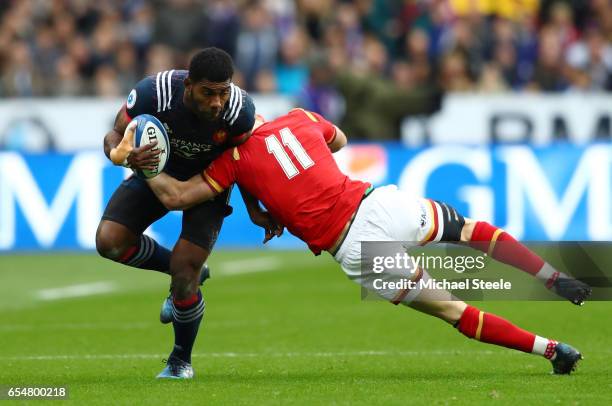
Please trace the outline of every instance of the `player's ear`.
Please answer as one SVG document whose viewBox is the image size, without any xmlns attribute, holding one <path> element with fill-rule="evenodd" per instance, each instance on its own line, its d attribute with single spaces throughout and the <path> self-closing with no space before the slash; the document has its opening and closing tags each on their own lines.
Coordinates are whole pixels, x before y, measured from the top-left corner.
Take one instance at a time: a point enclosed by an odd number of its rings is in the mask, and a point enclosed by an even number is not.
<svg viewBox="0 0 612 406">
<path fill-rule="evenodd" d="M 189 88 L 190 89 L 192 85 L 192 83 L 191 79 L 187 76 L 184 80 L 184 84 L 185 88 Z"/>
</svg>

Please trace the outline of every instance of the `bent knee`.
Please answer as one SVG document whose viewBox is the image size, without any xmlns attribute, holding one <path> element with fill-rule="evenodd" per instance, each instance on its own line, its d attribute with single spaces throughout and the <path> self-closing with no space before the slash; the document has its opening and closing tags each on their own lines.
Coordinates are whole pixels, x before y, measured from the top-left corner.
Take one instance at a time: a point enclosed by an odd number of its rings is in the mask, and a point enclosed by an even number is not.
<svg viewBox="0 0 612 406">
<path fill-rule="evenodd" d="M 96 250 L 102 257 L 116 261 L 120 259 L 125 254 L 127 250 L 135 244 L 135 238 L 130 231 L 126 232 L 127 228 L 123 226 L 118 227 L 105 221 L 102 221 L 97 229 L 95 243 L 96 241 Z"/>
<path fill-rule="evenodd" d="M 467 306 L 467 304 L 461 301 L 450 301 L 445 303 L 445 304 L 440 311 L 439 317 L 444 320 L 453 325 L 459 322 L 464 311 Z"/>
<path fill-rule="evenodd" d="M 461 241 L 463 242 L 467 242 L 471 241 L 475 226 L 477 222 L 474 220 L 466 217 L 465 219 L 465 223 L 462 228 L 461 231 Z"/>
<path fill-rule="evenodd" d="M 459 321 L 467 305 L 465 302 L 458 300 L 436 300 L 420 298 L 422 300 L 416 300 L 410 303 L 409 306 L 414 309 L 421 312 L 441 319 L 453 325 Z M 427 294 L 432 294 L 432 292 L 428 290 Z"/>
<path fill-rule="evenodd" d="M 462 230 L 465 224 L 465 218 L 454 208 L 446 203 L 439 201 L 432 201 L 434 208 L 438 214 L 438 227 L 442 227 L 442 231 L 434 241 L 451 242 L 457 242 L 461 241 L 462 234 Z"/>
</svg>

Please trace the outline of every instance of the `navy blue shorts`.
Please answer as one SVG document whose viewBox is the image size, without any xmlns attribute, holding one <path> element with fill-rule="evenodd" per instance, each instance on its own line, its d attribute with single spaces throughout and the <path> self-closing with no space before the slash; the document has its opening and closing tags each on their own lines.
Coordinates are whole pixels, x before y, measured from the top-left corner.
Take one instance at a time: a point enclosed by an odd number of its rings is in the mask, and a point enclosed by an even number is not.
<svg viewBox="0 0 612 406">
<path fill-rule="evenodd" d="M 141 234 L 153 223 L 169 212 L 158 199 L 145 181 L 135 176 L 132 176 L 122 182 L 110 199 L 103 214 L 102 219 L 116 222 L 125 226 L 137 235 Z M 207 201 L 183 211 L 182 228 L 180 238 L 187 240 L 211 252 L 216 241 L 225 217 L 231 214 L 232 209 L 229 203 L 230 188 L 211 200 Z"/>
</svg>

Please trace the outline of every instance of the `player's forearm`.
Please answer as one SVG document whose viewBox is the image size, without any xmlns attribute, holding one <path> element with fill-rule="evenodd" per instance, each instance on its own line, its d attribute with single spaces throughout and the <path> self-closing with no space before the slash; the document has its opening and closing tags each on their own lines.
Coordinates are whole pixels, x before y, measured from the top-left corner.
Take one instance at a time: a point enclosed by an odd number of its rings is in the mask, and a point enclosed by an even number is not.
<svg viewBox="0 0 612 406">
<path fill-rule="evenodd" d="M 252 219 L 256 216 L 263 211 L 259 203 L 258 199 L 248 192 L 239 186 L 239 191 L 240 189 L 241 194 L 249 215 Z"/>
<path fill-rule="evenodd" d="M 126 133 L 126 130 L 130 124 L 131 120 L 126 113 L 126 108 L 124 104 L 117 114 L 113 127 L 106 135 L 104 139 L 104 154 L 116 165 L 126 165 L 128 157 L 132 148 L 134 131 L 129 133 L 128 137 L 125 137 Z M 132 124 L 132 129 L 134 129 L 134 125 Z"/>
<path fill-rule="evenodd" d="M 332 141 L 328 146 L 331 152 L 334 153 L 338 151 L 344 147 L 347 143 L 347 138 L 343 131 L 338 127 L 334 125 L 335 129 L 335 135 Z"/>
<path fill-rule="evenodd" d="M 169 210 L 178 210 L 182 208 L 181 190 L 180 186 L 181 182 L 171 177 L 164 173 L 162 173 L 157 176 L 146 180 L 148 185 L 163 205 Z"/>
<path fill-rule="evenodd" d="M 207 200 L 214 198 L 217 193 L 210 188 L 202 179 L 201 176 L 197 175 L 184 182 L 178 180 L 164 173 L 162 173 L 157 176 L 146 180 L 157 197 L 168 210 L 184 210 Z"/>
<path fill-rule="evenodd" d="M 117 145 L 122 141 L 123 135 L 119 133 L 113 129 L 113 130 L 109 131 L 104 138 L 104 153 L 110 161 L 111 157 L 110 153 L 112 149 L 117 147 Z"/>
</svg>

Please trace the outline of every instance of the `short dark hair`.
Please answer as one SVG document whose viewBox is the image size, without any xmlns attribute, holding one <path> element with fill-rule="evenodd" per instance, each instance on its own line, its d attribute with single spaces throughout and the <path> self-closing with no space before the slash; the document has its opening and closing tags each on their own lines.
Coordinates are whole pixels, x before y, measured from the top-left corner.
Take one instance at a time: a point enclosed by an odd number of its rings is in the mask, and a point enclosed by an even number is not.
<svg viewBox="0 0 612 406">
<path fill-rule="evenodd" d="M 221 49 L 214 47 L 208 47 L 196 53 L 191 59 L 189 67 L 189 77 L 194 83 L 203 80 L 207 80 L 213 82 L 223 82 L 231 79 L 234 71 L 232 58 L 228 53 Z"/>
</svg>

